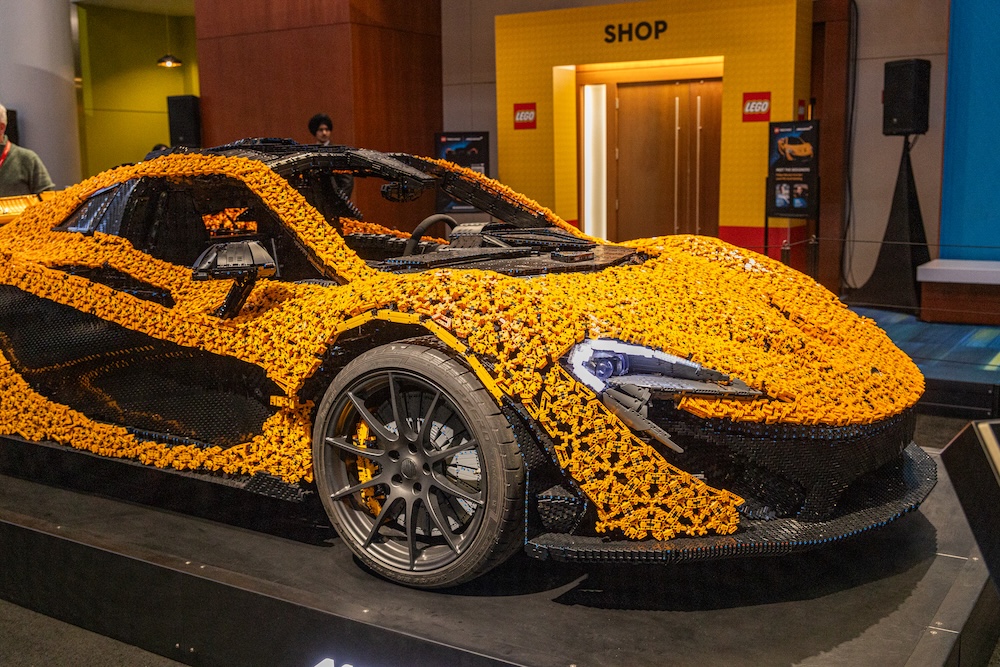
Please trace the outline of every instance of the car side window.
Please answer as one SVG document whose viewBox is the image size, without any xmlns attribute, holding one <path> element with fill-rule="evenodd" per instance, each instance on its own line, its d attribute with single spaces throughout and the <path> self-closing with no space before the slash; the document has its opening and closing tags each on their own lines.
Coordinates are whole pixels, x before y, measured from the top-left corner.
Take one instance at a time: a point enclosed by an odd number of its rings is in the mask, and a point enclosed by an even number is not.
<svg viewBox="0 0 1000 667">
<path fill-rule="evenodd" d="M 158 259 L 188 267 L 209 242 L 209 235 L 195 209 L 192 182 L 187 182 L 183 179 L 143 178 L 135 188 L 124 212 L 118 234 L 132 242 L 134 247 Z"/>
<path fill-rule="evenodd" d="M 74 232 L 92 235 L 95 231 L 115 235 L 119 233 L 122 217 L 131 195 L 139 182 L 139 179 L 131 179 L 125 182 L 101 189 L 94 193 L 83 202 L 65 221 L 54 229 L 61 231 Z"/>
<path fill-rule="evenodd" d="M 223 243 L 230 240 L 259 240 L 274 254 L 279 266 L 278 278 L 288 280 L 319 279 L 325 277 L 293 235 L 255 193 L 239 180 L 219 175 L 192 177 L 145 177 L 133 179 L 97 191 L 85 200 L 56 230 L 89 234 L 99 232 L 120 236 L 129 240 L 134 247 L 158 259 L 189 268 L 212 243 Z"/>
<path fill-rule="evenodd" d="M 190 268 L 204 250 L 213 244 L 236 240 L 259 240 L 276 255 L 280 279 L 293 280 L 324 277 L 313 265 L 293 236 L 255 193 L 237 178 L 214 176 L 144 178 L 134 187 L 120 225 L 120 235 L 126 238 L 137 248 L 156 258 Z"/>
</svg>

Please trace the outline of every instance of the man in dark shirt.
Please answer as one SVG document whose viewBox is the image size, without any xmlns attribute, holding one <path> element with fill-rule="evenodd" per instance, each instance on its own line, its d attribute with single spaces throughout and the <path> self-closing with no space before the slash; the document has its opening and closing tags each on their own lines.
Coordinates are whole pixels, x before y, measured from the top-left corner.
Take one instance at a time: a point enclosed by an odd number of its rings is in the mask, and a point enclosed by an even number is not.
<svg viewBox="0 0 1000 667">
<path fill-rule="evenodd" d="M 327 114 L 319 113 L 310 118 L 308 125 L 309 131 L 315 138 L 318 145 L 323 146 L 327 146 L 331 145 L 332 120 Z M 348 174 L 334 174 L 333 179 L 336 186 L 346 199 L 350 199 L 353 191 L 354 183 L 353 175 Z"/>
<path fill-rule="evenodd" d="M 46 190 L 54 189 L 54 185 L 43 163 L 35 152 L 15 145 L 6 137 L 7 119 L 7 109 L 0 104 L 0 196 L 7 196 L 31 194 L 37 194 Z"/>
</svg>

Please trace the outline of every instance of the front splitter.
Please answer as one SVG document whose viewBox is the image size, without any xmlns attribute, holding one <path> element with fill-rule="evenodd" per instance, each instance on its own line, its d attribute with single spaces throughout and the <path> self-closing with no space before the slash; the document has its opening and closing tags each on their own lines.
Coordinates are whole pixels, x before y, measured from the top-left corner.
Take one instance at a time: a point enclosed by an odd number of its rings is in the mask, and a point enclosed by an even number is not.
<svg viewBox="0 0 1000 667">
<path fill-rule="evenodd" d="M 847 509 L 827 521 L 805 522 L 790 518 L 766 520 L 742 518 L 737 533 L 723 536 L 683 537 L 662 541 L 611 541 L 602 537 L 547 533 L 529 539 L 525 546 L 526 553 L 535 558 L 571 562 L 654 562 L 665 563 L 750 556 L 778 555 L 810 550 L 822 545 L 843 540 L 885 525 L 918 507 L 931 491 L 937 480 L 936 463 L 914 442 L 902 452 L 900 459 L 869 475 L 848 492 L 858 507 Z"/>
</svg>

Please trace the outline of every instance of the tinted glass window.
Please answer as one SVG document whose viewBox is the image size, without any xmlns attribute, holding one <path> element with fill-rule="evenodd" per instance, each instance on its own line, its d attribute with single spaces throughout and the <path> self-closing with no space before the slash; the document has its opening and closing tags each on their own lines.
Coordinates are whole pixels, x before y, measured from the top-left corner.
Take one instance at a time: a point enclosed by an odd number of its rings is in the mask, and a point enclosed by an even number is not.
<svg viewBox="0 0 1000 667">
<path fill-rule="evenodd" d="M 241 181 L 223 176 L 144 178 L 135 186 L 122 215 L 118 233 L 129 240 L 134 246 L 156 258 L 190 268 L 204 250 L 213 244 L 234 240 L 252 239 L 261 240 L 266 248 L 276 253 L 280 278 L 291 280 L 322 277 L 290 232 L 283 227 L 270 209 Z"/>
<path fill-rule="evenodd" d="M 93 194 L 86 200 L 60 225 L 56 229 L 60 231 L 76 232 L 86 234 L 91 234 L 96 231 L 104 233 L 118 235 L 123 215 L 130 197 L 140 179 L 130 179 L 129 181 L 99 190 Z"/>
</svg>

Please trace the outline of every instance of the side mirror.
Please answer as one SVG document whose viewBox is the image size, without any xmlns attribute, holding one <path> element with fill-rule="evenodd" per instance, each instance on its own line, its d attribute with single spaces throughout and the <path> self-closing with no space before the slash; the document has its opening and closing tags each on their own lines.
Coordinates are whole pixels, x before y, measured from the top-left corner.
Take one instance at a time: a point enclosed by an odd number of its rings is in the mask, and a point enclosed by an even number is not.
<svg viewBox="0 0 1000 667">
<path fill-rule="evenodd" d="M 192 280 L 234 279 L 234 283 L 230 289 L 223 304 L 216 310 L 215 316 L 225 319 L 234 318 L 243 307 L 258 278 L 271 277 L 277 275 L 277 262 L 258 240 L 245 240 L 215 244 L 210 247 L 199 256 L 192 269 Z"/>
<path fill-rule="evenodd" d="M 192 279 L 197 280 L 238 278 L 252 275 L 254 278 L 275 276 L 277 270 L 277 265 L 271 255 L 258 240 L 243 240 L 215 244 L 207 249 L 199 256 L 194 265 Z"/>
</svg>

